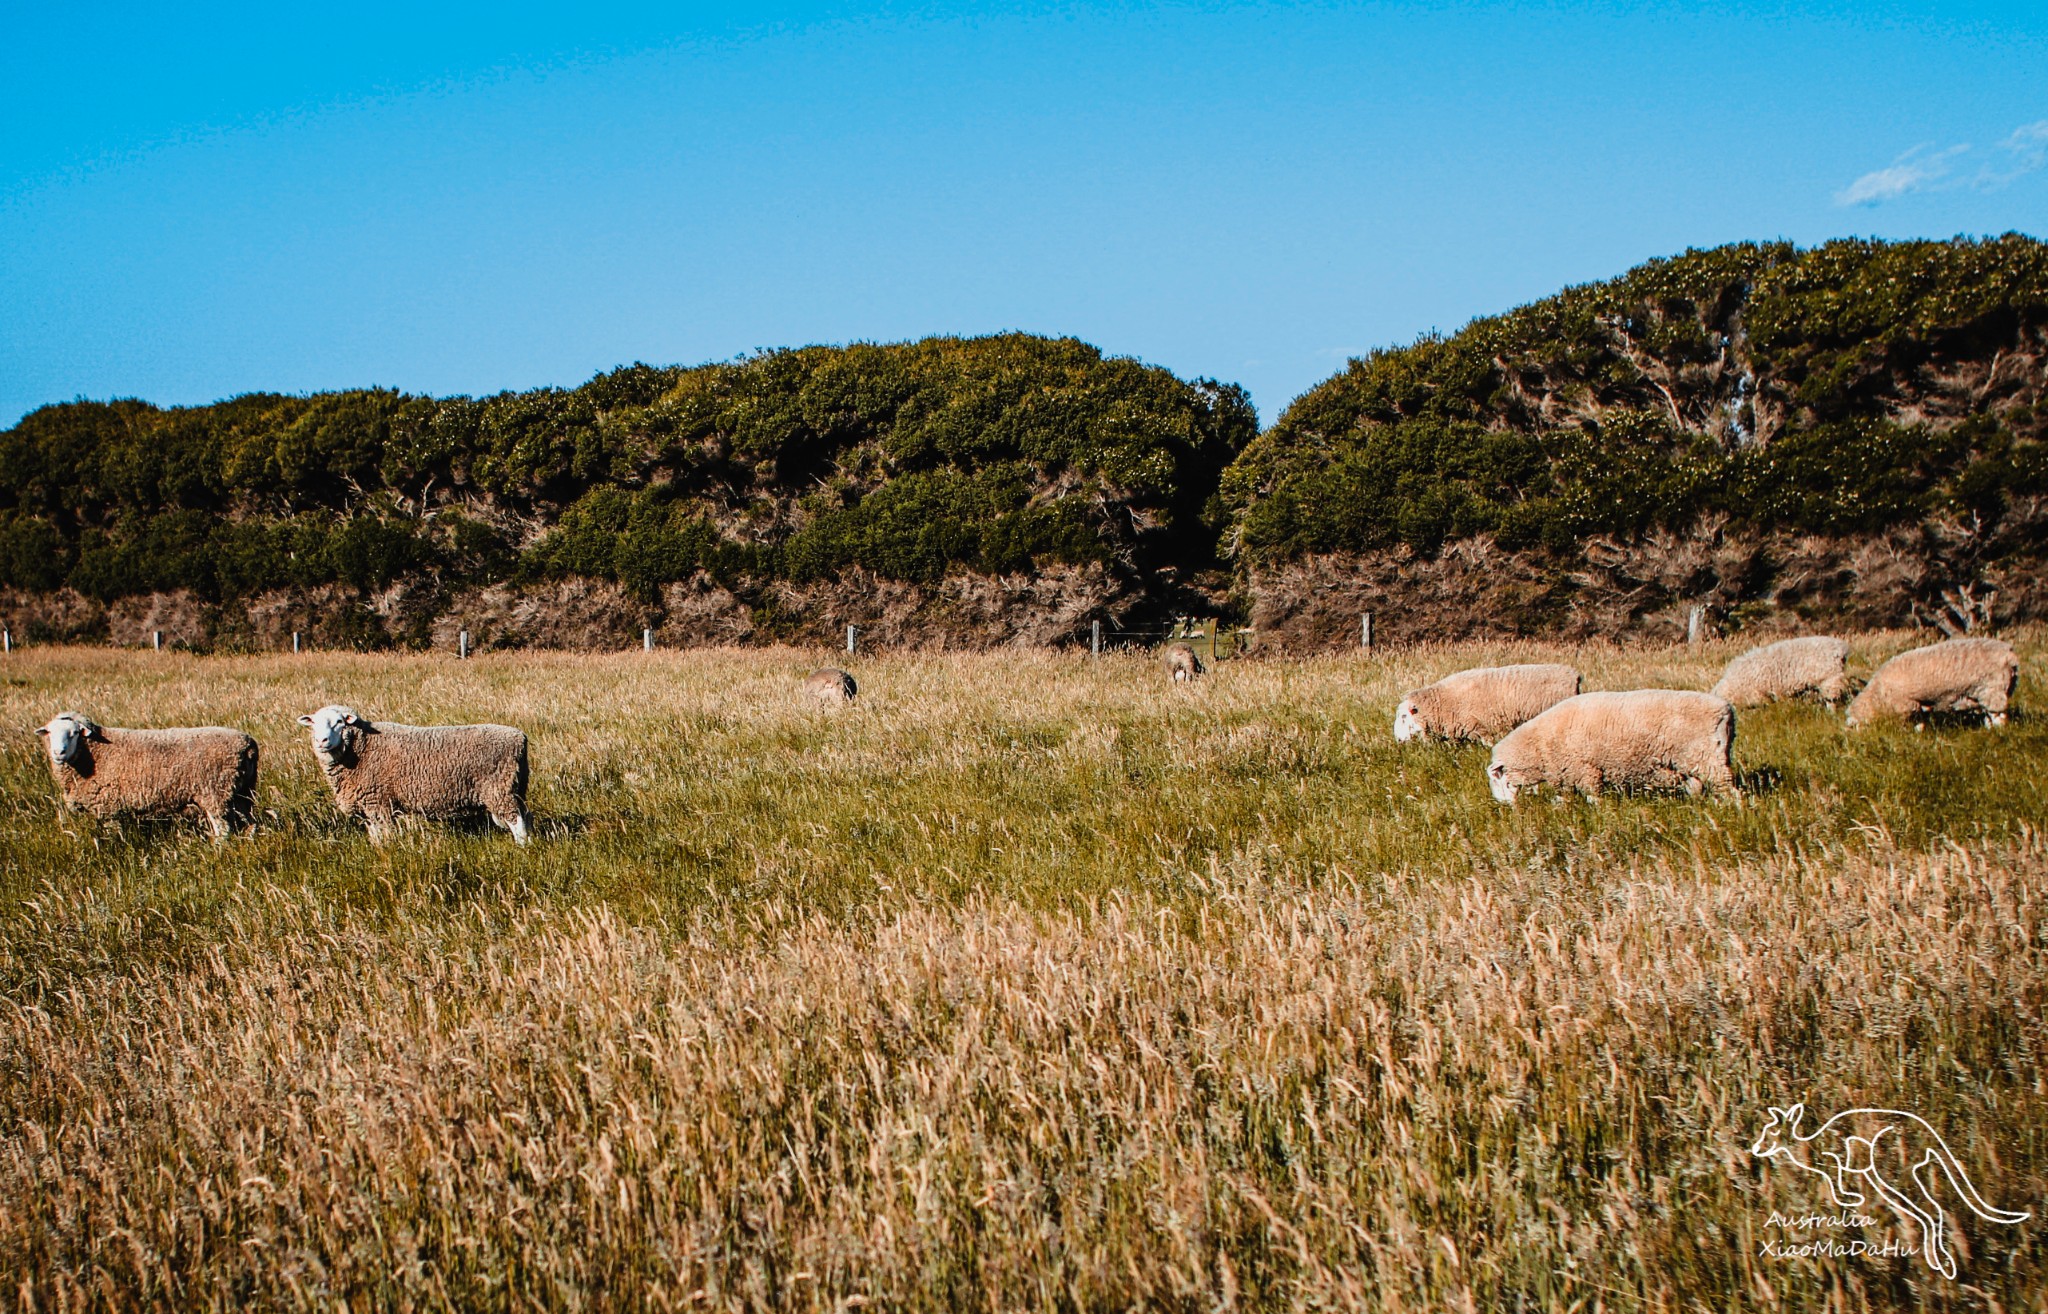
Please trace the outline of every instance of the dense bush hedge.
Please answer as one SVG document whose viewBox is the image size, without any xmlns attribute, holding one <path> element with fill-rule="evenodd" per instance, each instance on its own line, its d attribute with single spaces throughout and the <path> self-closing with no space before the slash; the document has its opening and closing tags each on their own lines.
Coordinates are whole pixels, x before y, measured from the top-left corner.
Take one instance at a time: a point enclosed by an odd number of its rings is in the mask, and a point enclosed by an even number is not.
<svg viewBox="0 0 2048 1314">
<path fill-rule="evenodd" d="M 692 369 L 630 365 L 577 387 L 446 400 L 373 390 L 295 397 L 255 394 L 207 406 L 163 410 L 137 401 L 50 405 L 0 434 L 0 585 L 42 592 L 68 584 L 98 599 L 180 588 L 220 601 L 278 588 L 341 584 L 369 594 L 402 579 L 464 584 L 575 575 L 614 579 L 645 597 L 701 571 L 729 584 L 823 580 L 852 568 L 927 584 L 950 572 L 1025 573 L 1056 563 L 1102 565 L 1145 591 L 1235 557 L 1250 567 L 1319 552 L 1369 552 L 1490 533 L 1507 548 L 1565 552 L 1589 536 L 1684 527 L 1709 514 L 1742 525 L 1842 536 L 1952 516 L 2037 536 L 2048 482 L 2048 246 L 2012 235 L 1987 241 L 1738 245 L 1694 251 L 1400 348 L 1374 352 L 1295 401 L 1263 435 L 1242 390 L 1111 357 L 1079 341 L 1022 335 L 787 350 Z"/>
<path fill-rule="evenodd" d="M 892 578 L 930 582 L 952 569 L 1022 573 L 1048 562 L 1104 562 L 1132 572 L 1211 559 L 1220 525 L 1210 514 L 1222 471 L 1256 432 L 1256 418 L 1240 388 L 1189 381 L 1071 340 L 1005 335 L 888 346 L 810 347 L 693 369 L 627 366 L 577 388 L 441 400 L 376 390 L 301 397 L 251 395 L 208 406 L 164 410 L 136 401 L 50 405 L 0 435 L 0 584 L 41 591 L 67 584 L 99 599 L 183 587 L 215 600 L 283 587 L 336 583 L 374 591 L 406 576 L 477 582 L 575 573 L 616 579 L 645 594 L 704 569 L 721 578 L 817 579 L 855 565 Z"/>
<path fill-rule="evenodd" d="M 2048 246 L 2012 234 L 1989 242 L 1836 242 L 1814 250 L 1752 243 L 1689 253 L 1401 348 L 1373 353 L 1296 401 L 1240 458 L 1224 480 L 1239 549 L 1251 565 L 1327 551 L 1365 552 L 1405 544 L 1428 553 L 1448 537 L 1491 532 L 1507 547 L 1566 547 L 1588 536 L 1683 526 L 1710 512 L 1740 524 L 1832 535 L 1872 531 L 1942 515 L 1975 515 L 1993 527 L 2017 499 L 2047 495 Z"/>
</svg>

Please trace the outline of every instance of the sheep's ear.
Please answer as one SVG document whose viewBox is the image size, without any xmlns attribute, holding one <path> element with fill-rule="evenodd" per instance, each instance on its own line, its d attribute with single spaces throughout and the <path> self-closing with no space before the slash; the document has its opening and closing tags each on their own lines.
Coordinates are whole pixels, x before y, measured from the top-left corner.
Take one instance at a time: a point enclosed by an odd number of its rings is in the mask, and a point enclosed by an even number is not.
<svg viewBox="0 0 2048 1314">
<path fill-rule="evenodd" d="M 96 742 L 106 742 L 105 736 L 101 727 L 95 723 L 85 722 L 82 727 L 86 740 Z"/>
<path fill-rule="evenodd" d="M 296 719 L 299 724 L 310 728 L 314 722 L 312 714 L 305 714 L 300 716 Z"/>
<path fill-rule="evenodd" d="M 1788 1125 L 1796 1124 L 1804 1113 L 1804 1103 L 1800 1102 L 1788 1107 L 1784 1111 Z"/>
<path fill-rule="evenodd" d="M 43 737 L 47 737 L 50 732 L 48 726 L 42 726 L 35 730 L 36 735 Z"/>
</svg>

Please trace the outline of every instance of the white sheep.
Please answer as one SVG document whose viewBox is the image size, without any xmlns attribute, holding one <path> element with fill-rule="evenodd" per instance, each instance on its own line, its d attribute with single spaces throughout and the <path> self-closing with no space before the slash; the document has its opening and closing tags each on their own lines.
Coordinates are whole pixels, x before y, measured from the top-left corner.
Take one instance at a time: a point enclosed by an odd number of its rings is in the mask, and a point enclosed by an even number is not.
<svg viewBox="0 0 2048 1314">
<path fill-rule="evenodd" d="M 1174 643 L 1166 646 L 1162 651 L 1163 662 L 1170 679 L 1176 682 L 1184 682 L 1194 680 L 1204 674 L 1204 667 L 1195 649 L 1187 643 Z"/>
<path fill-rule="evenodd" d="M 1814 694 L 1831 707 L 1847 695 L 1849 682 L 1846 672 L 1848 643 L 1831 636 L 1809 636 L 1783 640 L 1750 650 L 1732 660 L 1711 692 L 1738 707 L 1750 707 Z"/>
<path fill-rule="evenodd" d="M 1417 738 L 1490 742 L 1580 690 L 1581 676 L 1574 668 L 1559 664 L 1524 664 L 1466 670 L 1407 693 L 1397 708 L 1392 729 L 1395 740 L 1404 743 Z"/>
<path fill-rule="evenodd" d="M 399 813 L 440 819 L 482 811 L 523 845 L 531 829 L 525 799 L 529 773 L 527 736 L 516 728 L 490 724 L 422 727 L 368 721 L 347 706 L 331 705 L 297 719 L 310 730 L 314 753 L 330 784 L 338 812 L 365 819 L 372 842 L 381 843 L 393 830 Z"/>
<path fill-rule="evenodd" d="M 205 819 L 217 840 L 227 837 L 236 822 L 246 822 L 252 814 L 259 753 L 257 743 L 247 734 L 225 727 L 126 729 L 100 726 L 81 713 L 64 711 L 36 731 L 45 739 L 49 763 L 67 811 L 83 811 L 102 818 L 123 814 L 162 816 L 197 812 Z"/>
<path fill-rule="evenodd" d="M 811 673 L 800 686 L 800 697 L 807 701 L 829 707 L 849 704 L 857 697 L 858 687 L 851 674 L 837 668 L 822 668 Z"/>
<path fill-rule="evenodd" d="M 1908 720 L 1933 712 L 1981 712 L 1988 727 L 2006 724 L 2008 705 L 2018 677 L 2018 659 L 2012 647 L 2003 641 L 1981 638 L 1959 638 L 1903 652 L 1884 664 L 1848 707 L 1847 724 L 1857 726 L 1881 719 Z"/>
<path fill-rule="evenodd" d="M 1494 749 L 1487 779 L 1497 800 L 1513 805 L 1520 791 L 1545 785 L 1596 796 L 1604 790 L 1627 792 L 1673 790 L 1737 794 L 1730 756 L 1735 732 L 1735 710 L 1726 700 L 1700 691 L 1654 690 L 1584 693 L 1558 703 L 1505 736 Z"/>
</svg>

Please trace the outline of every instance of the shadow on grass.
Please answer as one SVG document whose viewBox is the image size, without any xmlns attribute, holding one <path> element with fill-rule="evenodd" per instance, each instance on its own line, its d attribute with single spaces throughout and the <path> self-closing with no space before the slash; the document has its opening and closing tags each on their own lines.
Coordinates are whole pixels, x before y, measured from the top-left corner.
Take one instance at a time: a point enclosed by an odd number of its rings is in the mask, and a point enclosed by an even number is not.
<svg viewBox="0 0 2048 1314">
<path fill-rule="evenodd" d="M 1771 795 L 1783 786 L 1785 777 L 1782 769 L 1772 766 L 1762 766 L 1738 771 L 1736 777 L 1737 788 L 1744 797 L 1758 797 Z"/>
<path fill-rule="evenodd" d="M 1915 729 L 1929 729 L 1947 733 L 1964 731 L 2009 729 L 2024 726 L 2028 719 L 2023 713 L 2009 711 L 2007 724 L 2003 727 L 1988 725 L 1984 713 L 1975 711 L 1930 711 L 1914 719 L 1912 723 Z"/>
<path fill-rule="evenodd" d="M 60 814 L 57 819 L 59 828 L 96 847 L 150 848 L 167 847 L 188 840 L 212 840 L 213 832 L 208 823 L 196 813 L 189 815 L 124 815 L 102 818 L 83 813 Z M 248 821 L 238 821 L 231 827 L 230 839 L 249 836 L 255 830 Z"/>
<path fill-rule="evenodd" d="M 575 838 L 589 833 L 594 826 L 590 814 L 577 812 L 555 814 L 544 818 L 534 817 L 532 828 L 534 838 L 540 840 L 553 840 Z"/>
</svg>

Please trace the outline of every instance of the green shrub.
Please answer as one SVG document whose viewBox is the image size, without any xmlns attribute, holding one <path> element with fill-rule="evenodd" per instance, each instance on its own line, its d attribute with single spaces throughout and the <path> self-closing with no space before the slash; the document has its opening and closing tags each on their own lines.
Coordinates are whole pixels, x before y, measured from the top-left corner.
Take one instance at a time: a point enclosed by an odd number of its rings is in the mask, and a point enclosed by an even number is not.
<svg viewBox="0 0 2048 1314">
<path fill-rule="evenodd" d="M 1399 349 L 1372 352 L 1299 399 L 1237 459 L 1220 483 L 1242 561 L 1258 565 L 1316 552 L 1377 550 L 1404 543 L 1428 553 L 1446 539 L 1490 531 L 1508 548 L 1567 548 L 1585 536 L 1687 527 L 1709 512 L 1741 525 L 1827 534 L 1866 533 L 1955 513 L 1997 524 L 2015 499 L 2043 486 L 2042 418 L 2029 406 L 1930 422 L 1956 405 L 1937 378 L 1980 378 L 2003 350 L 2048 328 L 2048 246 L 2011 234 L 1991 241 L 1834 243 L 1806 252 L 1785 244 L 1729 246 L 1661 261 Z"/>
<path fill-rule="evenodd" d="M 1028 572 L 1037 562 L 1125 561 L 1133 570 L 1213 560 L 1220 521 L 1213 503 L 1222 471 L 1256 433 L 1256 419 L 1240 388 L 1176 377 L 1073 340 L 1014 335 L 776 351 L 690 370 L 629 365 L 574 388 L 437 400 L 378 390 L 291 397 L 257 394 L 209 406 L 163 410 L 133 401 L 46 406 L 0 434 L 0 568 L 22 588 L 68 581 L 98 597 L 181 587 L 218 599 L 276 588 L 336 584 L 372 591 L 406 577 L 469 583 L 575 574 L 615 579 L 646 596 L 704 569 L 723 579 L 819 578 L 856 565 L 901 580 L 933 581 L 950 569 Z M 522 550 L 527 526 L 542 532 Z"/>
<path fill-rule="evenodd" d="M 43 519 L 17 514 L 0 516 L 0 585 L 35 592 L 53 591 L 62 584 L 71 564 L 71 547 L 54 525 Z"/>
<path fill-rule="evenodd" d="M 954 566 L 989 574 L 1027 571 L 1040 559 L 1076 564 L 1104 559 L 1103 534 L 1082 505 L 1070 498 L 1034 506 L 1023 466 L 1005 463 L 968 476 L 948 468 L 902 475 L 851 505 L 823 512 L 786 544 L 782 558 L 791 579 L 823 579 L 854 565 L 889 578 L 933 583 Z"/>
</svg>

